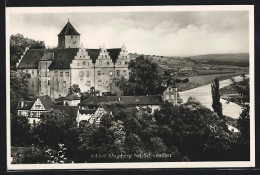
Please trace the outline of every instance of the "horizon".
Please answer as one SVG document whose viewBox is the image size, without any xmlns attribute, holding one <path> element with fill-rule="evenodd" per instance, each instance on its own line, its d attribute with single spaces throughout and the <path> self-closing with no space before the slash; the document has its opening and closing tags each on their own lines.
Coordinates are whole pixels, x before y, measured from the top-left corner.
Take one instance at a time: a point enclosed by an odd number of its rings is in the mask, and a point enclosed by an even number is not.
<svg viewBox="0 0 260 175">
<path fill-rule="evenodd" d="M 179 11 L 137 12 L 76 12 L 77 8 L 75 8 L 75 13 L 56 13 L 52 12 L 46 13 L 27 13 L 23 12 L 14 13 L 10 13 L 9 20 L 9 35 L 20 33 L 25 37 L 36 40 L 44 41 L 46 47 L 56 47 L 58 39 L 57 35 L 63 28 L 69 20 L 72 25 L 81 35 L 81 41 L 85 48 L 98 48 L 104 44 L 108 48 L 120 48 L 124 43 L 129 53 L 137 53 L 151 55 L 159 55 L 168 56 L 177 55 L 182 57 L 189 56 L 212 54 L 245 53 L 249 53 L 249 15 L 248 11 Z"/>
</svg>

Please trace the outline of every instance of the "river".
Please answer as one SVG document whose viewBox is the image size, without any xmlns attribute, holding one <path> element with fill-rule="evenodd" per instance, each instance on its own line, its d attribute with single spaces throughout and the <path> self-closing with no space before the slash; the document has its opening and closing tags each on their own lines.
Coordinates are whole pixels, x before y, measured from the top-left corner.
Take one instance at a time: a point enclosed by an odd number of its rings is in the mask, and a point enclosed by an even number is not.
<svg viewBox="0 0 260 175">
<path fill-rule="evenodd" d="M 185 91 L 181 92 L 179 92 L 180 98 L 182 98 L 183 102 L 185 103 L 189 97 L 194 97 L 203 105 L 212 110 L 213 110 L 212 105 L 212 104 L 211 85 L 209 84 L 200 87 Z M 223 115 L 225 115 L 231 117 L 235 119 L 238 119 L 240 114 L 242 111 L 241 107 L 240 106 L 236 104 L 231 102 L 227 104 L 227 101 L 223 99 L 219 99 L 222 104 L 223 111 Z M 221 81 L 220 82 L 220 88 L 230 85 L 231 83 L 230 79 L 225 80 Z M 234 77 L 235 81 L 241 81 L 243 77 L 239 76 L 235 76 L 237 77 Z"/>
</svg>

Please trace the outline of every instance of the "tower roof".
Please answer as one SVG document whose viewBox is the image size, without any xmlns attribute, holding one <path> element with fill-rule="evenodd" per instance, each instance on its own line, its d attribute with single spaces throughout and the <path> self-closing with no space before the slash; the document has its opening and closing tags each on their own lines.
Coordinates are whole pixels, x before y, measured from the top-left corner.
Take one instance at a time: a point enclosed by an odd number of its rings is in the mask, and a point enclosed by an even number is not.
<svg viewBox="0 0 260 175">
<path fill-rule="evenodd" d="M 60 33 L 59 32 L 58 36 L 63 35 L 80 35 L 71 24 L 69 21 L 68 22 L 64 27 Z"/>
</svg>

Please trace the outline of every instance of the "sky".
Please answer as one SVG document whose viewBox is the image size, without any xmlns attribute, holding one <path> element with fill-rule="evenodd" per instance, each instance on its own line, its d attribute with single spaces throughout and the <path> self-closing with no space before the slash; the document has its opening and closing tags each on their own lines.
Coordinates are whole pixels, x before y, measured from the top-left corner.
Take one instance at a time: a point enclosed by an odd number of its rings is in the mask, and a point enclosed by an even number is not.
<svg viewBox="0 0 260 175">
<path fill-rule="evenodd" d="M 236 53 L 249 52 L 249 13 L 246 11 L 201 11 L 145 12 L 75 12 L 73 13 L 10 13 L 8 33 L 13 34 L 19 33 L 29 38 L 45 41 L 46 46 L 57 46 L 58 42 L 57 34 L 59 33 L 69 20 L 74 27 L 81 35 L 81 43 L 87 48 L 99 48 L 102 44 L 107 48 L 119 48 L 124 44 L 129 52 L 133 53 L 157 55 L 170 56 L 185 56 L 206 54 L 227 53 Z"/>
</svg>

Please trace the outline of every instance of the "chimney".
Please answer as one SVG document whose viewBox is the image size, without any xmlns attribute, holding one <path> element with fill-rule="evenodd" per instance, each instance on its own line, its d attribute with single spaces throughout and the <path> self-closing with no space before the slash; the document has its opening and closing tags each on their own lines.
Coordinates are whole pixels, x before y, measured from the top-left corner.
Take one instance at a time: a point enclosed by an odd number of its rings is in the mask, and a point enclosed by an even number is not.
<svg viewBox="0 0 260 175">
<path fill-rule="evenodd" d="M 22 98 L 21 103 L 21 107 L 24 107 L 24 100 Z"/>
</svg>

